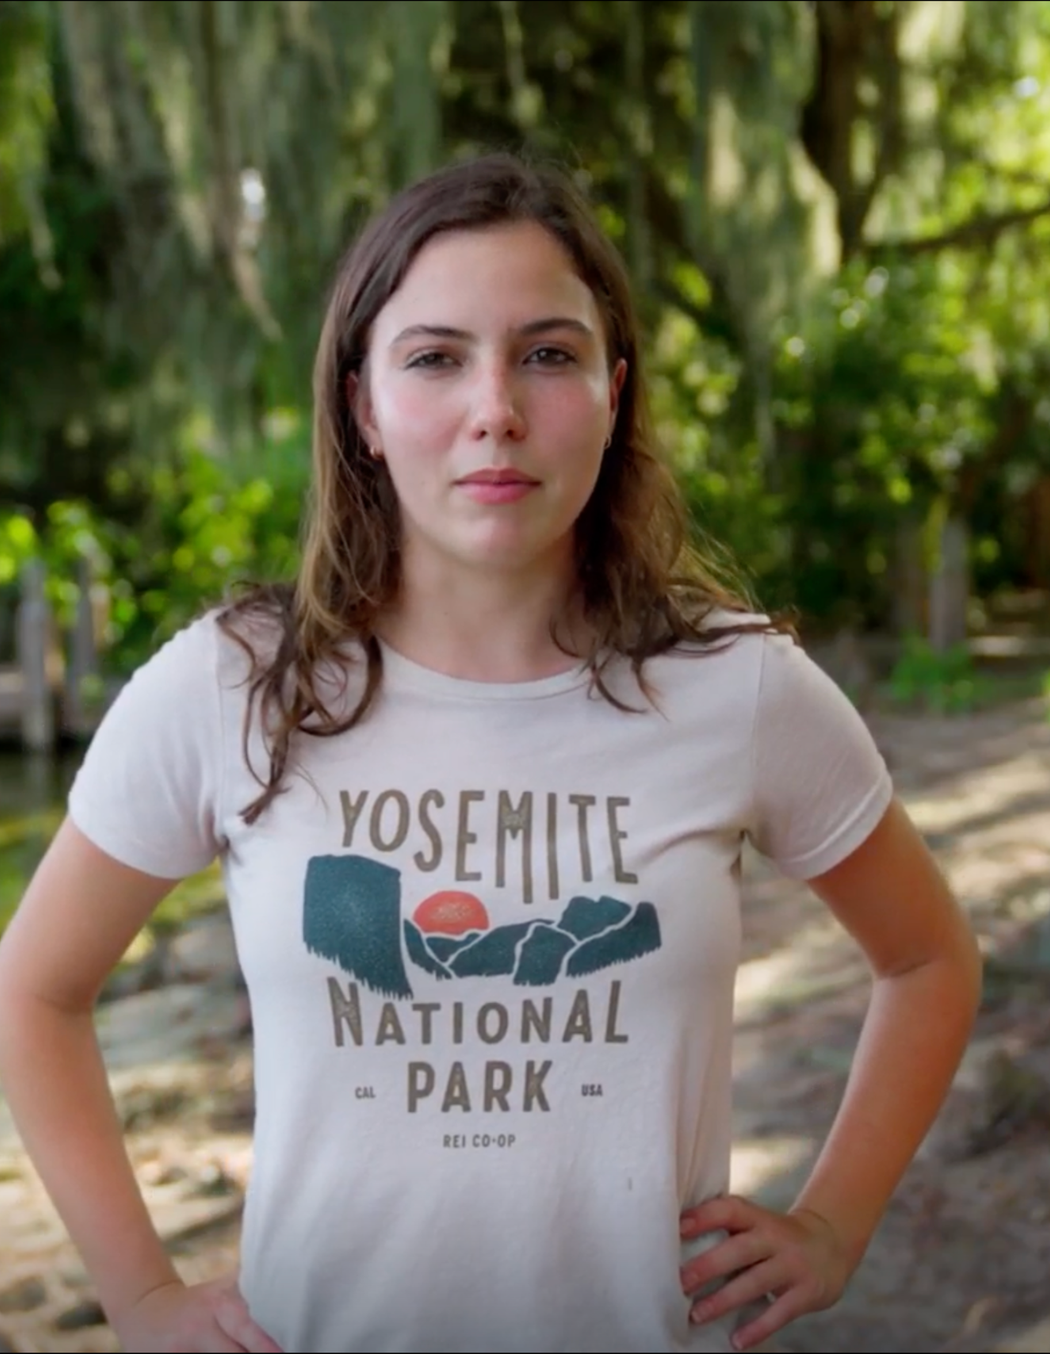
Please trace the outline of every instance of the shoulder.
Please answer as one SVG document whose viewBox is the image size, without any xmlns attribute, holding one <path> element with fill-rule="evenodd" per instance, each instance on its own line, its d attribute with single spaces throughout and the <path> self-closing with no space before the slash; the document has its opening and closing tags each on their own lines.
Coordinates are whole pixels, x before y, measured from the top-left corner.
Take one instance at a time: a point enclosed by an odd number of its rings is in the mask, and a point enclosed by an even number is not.
<svg viewBox="0 0 1050 1354">
<path fill-rule="evenodd" d="M 151 654 L 134 670 L 117 698 L 118 702 L 124 704 L 151 696 L 199 694 L 205 686 L 216 684 L 220 668 L 220 644 L 217 620 L 219 611 L 214 609 L 183 625 L 172 633 L 158 640 Z"/>
<path fill-rule="evenodd" d="M 104 717 L 106 726 L 144 721 L 176 719 L 181 725 L 192 711 L 196 727 L 220 710 L 228 692 L 246 691 L 251 677 L 260 662 L 269 664 L 280 641 L 275 624 L 259 617 L 231 617 L 228 608 L 216 605 L 158 640 L 149 656 L 142 661 L 119 687 Z"/>
<path fill-rule="evenodd" d="M 704 622 L 704 638 L 681 644 L 645 662 L 642 674 L 655 706 L 673 720 L 694 720 L 698 715 L 747 741 L 761 740 L 765 747 L 795 745 L 818 734 L 822 741 L 844 736 L 854 739 L 867 737 L 866 726 L 848 697 L 792 633 L 775 629 L 769 616 L 762 613 L 719 612 L 713 612 Z"/>
<path fill-rule="evenodd" d="M 721 692 L 725 698 L 752 704 L 758 696 L 768 652 L 772 647 L 775 660 L 798 648 L 793 636 L 775 631 L 769 617 L 765 614 L 716 610 L 705 616 L 698 639 L 680 642 L 665 652 L 646 660 L 643 671 L 646 680 L 656 689 L 685 696 L 702 689 L 709 700 L 713 692 Z"/>
<path fill-rule="evenodd" d="M 298 644 L 290 616 L 272 607 L 224 605 L 213 607 L 175 632 L 136 670 L 115 701 L 129 716 L 137 708 L 149 714 L 172 703 L 185 710 L 194 709 L 199 721 L 209 717 L 228 727 L 244 727 L 254 738 L 274 715 L 278 691 L 284 705 L 295 690 L 307 689 L 325 719 L 337 722 L 355 707 L 366 687 L 368 666 L 363 645 L 353 639 L 336 645 L 311 664 Z"/>
<path fill-rule="evenodd" d="M 90 840 L 115 859 L 156 876 L 174 879 L 203 868 L 219 849 L 216 828 L 224 772 L 225 738 L 220 693 L 220 647 L 215 614 L 209 613 L 184 626 L 157 647 L 119 691 L 90 740 L 69 793 L 68 808 L 73 821 Z"/>
</svg>

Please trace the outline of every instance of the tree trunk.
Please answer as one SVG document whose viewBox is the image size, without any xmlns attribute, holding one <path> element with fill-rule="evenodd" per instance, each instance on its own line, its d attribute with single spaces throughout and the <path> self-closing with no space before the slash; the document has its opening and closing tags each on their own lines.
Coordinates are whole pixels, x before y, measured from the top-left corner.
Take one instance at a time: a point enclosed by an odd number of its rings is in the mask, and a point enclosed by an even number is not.
<svg viewBox="0 0 1050 1354">
<path fill-rule="evenodd" d="M 929 602 L 929 639 L 934 651 L 942 653 L 966 641 L 968 633 L 967 615 L 969 596 L 969 536 L 967 523 L 960 517 L 948 515 L 941 528 L 937 555 L 930 579 Z"/>
<path fill-rule="evenodd" d="M 896 534 L 896 557 L 894 562 L 895 582 L 892 613 L 894 635 L 899 638 L 926 633 L 927 609 L 927 578 L 923 560 L 921 524 L 909 515 L 899 522 Z"/>
<path fill-rule="evenodd" d="M 1028 546 L 1025 563 L 1027 576 L 1031 585 L 1038 588 L 1050 588 L 1050 475 L 1046 475 L 1033 486 L 1029 499 L 1029 519 Z"/>
</svg>

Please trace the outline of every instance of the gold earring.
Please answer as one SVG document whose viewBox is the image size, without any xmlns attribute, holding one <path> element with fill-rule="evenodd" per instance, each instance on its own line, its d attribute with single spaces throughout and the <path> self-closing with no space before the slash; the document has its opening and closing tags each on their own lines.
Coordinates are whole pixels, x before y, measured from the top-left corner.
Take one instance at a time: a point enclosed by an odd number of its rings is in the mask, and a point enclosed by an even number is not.
<svg viewBox="0 0 1050 1354">
<path fill-rule="evenodd" d="M 613 436 L 611 432 L 607 437 L 603 445 L 603 451 L 608 450 L 612 444 Z"/>
<path fill-rule="evenodd" d="M 382 459 L 382 453 L 381 449 L 375 446 L 369 446 L 369 454 L 373 460 L 378 461 Z"/>
</svg>

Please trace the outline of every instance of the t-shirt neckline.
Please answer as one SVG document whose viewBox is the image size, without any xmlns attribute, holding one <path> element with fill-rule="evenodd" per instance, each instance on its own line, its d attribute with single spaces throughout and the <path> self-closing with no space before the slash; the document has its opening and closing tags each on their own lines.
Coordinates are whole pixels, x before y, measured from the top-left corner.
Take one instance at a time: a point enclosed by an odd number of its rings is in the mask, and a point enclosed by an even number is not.
<svg viewBox="0 0 1050 1354">
<path fill-rule="evenodd" d="M 549 676 L 517 682 L 487 682 L 457 677 L 422 665 L 404 656 L 382 639 L 378 639 L 383 663 L 384 684 L 389 683 L 391 689 L 412 690 L 433 696 L 457 698 L 462 700 L 499 702 L 542 699 L 560 695 L 573 690 L 589 682 L 591 674 L 586 663 L 582 661 L 563 671 Z"/>
</svg>

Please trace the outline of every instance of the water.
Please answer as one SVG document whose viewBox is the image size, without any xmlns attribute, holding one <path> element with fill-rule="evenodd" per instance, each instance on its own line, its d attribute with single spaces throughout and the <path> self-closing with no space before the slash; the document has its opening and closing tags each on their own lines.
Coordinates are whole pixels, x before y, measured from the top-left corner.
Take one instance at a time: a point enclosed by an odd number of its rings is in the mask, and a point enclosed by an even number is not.
<svg viewBox="0 0 1050 1354">
<path fill-rule="evenodd" d="M 56 758 L 6 752 L 0 754 L 0 929 L 14 911 L 37 864 L 43 855 L 64 814 L 66 796 L 80 761 L 80 752 L 66 753 Z"/>
<path fill-rule="evenodd" d="M 11 751 L 0 753 L 0 932 L 17 907 L 33 873 L 64 816 L 67 794 L 83 755 L 81 750 L 67 752 L 56 758 L 29 755 Z M 180 883 L 162 902 L 145 929 L 176 925 L 197 912 L 208 911 L 224 901 L 219 870 L 214 866 Z"/>
</svg>

